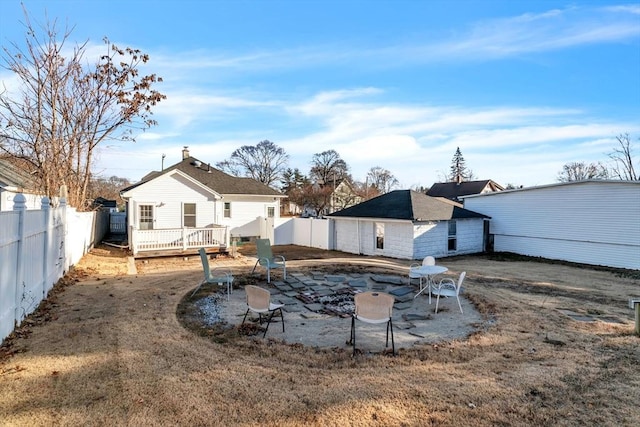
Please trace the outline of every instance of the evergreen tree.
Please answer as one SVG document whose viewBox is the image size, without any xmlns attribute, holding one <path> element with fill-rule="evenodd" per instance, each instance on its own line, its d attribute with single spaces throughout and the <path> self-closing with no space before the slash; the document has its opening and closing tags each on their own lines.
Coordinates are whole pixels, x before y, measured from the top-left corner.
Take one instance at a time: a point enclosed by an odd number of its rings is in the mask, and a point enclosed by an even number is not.
<svg viewBox="0 0 640 427">
<path fill-rule="evenodd" d="M 465 160 L 458 146 L 452 160 L 450 170 L 450 174 L 447 179 L 452 182 L 460 182 L 467 181 L 473 178 L 473 172 L 466 167 Z"/>
</svg>

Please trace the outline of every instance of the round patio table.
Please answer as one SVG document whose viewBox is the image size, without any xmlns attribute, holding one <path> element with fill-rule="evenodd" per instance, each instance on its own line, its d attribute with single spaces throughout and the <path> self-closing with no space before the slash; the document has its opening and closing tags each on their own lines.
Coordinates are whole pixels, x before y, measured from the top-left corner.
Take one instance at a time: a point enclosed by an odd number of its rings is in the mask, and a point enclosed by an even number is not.
<svg viewBox="0 0 640 427">
<path fill-rule="evenodd" d="M 428 288 L 429 295 L 429 303 L 431 303 L 431 292 L 433 285 L 433 276 L 444 273 L 448 271 L 448 268 L 440 265 L 424 265 L 419 267 L 414 270 L 424 277 L 426 277 L 426 286 L 422 287 L 419 291 L 414 297 L 415 298 Z"/>
</svg>

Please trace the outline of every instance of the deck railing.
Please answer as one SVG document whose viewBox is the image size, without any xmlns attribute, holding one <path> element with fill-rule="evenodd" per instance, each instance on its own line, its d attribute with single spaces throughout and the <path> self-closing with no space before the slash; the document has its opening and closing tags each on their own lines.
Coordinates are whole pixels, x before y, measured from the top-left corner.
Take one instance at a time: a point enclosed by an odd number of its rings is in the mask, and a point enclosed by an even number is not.
<svg viewBox="0 0 640 427">
<path fill-rule="evenodd" d="M 219 226 L 221 227 L 203 228 L 156 229 L 152 230 L 147 230 L 131 229 L 131 247 L 134 256 L 140 252 L 148 251 L 179 250 L 185 251 L 191 249 L 196 249 L 201 247 L 212 248 L 228 247 L 229 241 L 228 227 Z"/>
</svg>

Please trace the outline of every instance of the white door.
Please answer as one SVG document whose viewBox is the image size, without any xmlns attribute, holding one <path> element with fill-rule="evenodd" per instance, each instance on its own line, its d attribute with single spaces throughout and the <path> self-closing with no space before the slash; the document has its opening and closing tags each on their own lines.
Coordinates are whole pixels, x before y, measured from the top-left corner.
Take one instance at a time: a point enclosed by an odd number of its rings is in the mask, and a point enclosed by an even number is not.
<svg viewBox="0 0 640 427">
<path fill-rule="evenodd" d="M 152 230 L 154 221 L 153 210 L 153 205 L 139 205 L 139 230 Z"/>
</svg>

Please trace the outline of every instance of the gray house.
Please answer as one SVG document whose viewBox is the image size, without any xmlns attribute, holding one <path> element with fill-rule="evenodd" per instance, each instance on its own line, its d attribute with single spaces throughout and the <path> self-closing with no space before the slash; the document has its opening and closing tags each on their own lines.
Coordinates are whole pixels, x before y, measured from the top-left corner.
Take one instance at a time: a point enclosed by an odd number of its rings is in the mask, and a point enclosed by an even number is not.
<svg viewBox="0 0 640 427">
<path fill-rule="evenodd" d="M 378 255 L 403 259 L 421 259 L 429 255 L 439 258 L 448 256 L 483 252 L 485 237 L 485 222 L 490 217 L 465 209 L 459 204 L 443 198 L 436 198 L 410 190 L 396 190 L 329 215 L 334 220 L 335 250 L 351 253 L 369 255 Z"/>
</svg>

